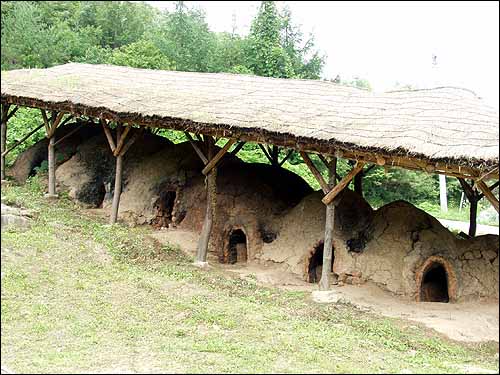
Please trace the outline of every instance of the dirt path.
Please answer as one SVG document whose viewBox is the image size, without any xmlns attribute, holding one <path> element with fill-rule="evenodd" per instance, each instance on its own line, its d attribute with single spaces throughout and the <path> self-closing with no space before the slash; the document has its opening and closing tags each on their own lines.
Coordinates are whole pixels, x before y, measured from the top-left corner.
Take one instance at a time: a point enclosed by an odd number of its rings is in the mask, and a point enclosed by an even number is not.
<svg viewBox="0 0 500 375">
<path fill-rule="evenodd" d="M 343 299 L 365 310 L 369 310 L 384 316 L 399 318 L 421 323 L 454 340 L 468 342 L 499 341 L 499 308 L 498 301 L 470 302 L 454 303 L 450 304 L 442 303 L 418 303 L 389 293 L 370 283 L 359 286 L 345 285 L 341 287 L 335 286 L 333 290 Z M 318 290 L 317 285 L 308 283 L 288 271 L 284 264 L 259 264 L 255 263 L 228 265 L 218 263 L 216 258 L 209 259 L 210 266 L 232 273 L 237 273 L 240 277 L 254 279 L 261 285 L 277 287 L 283 289 L 310 292 Z M 162 243 L 169 243 L 182 249 L 192 255 L 196 250 L 198 235 L 189 231 L 167 229 L 156 232 L 151 236 Z"/>
<path fill-rule="evenodd" d="M 459 230 L 465 233 L 468 233 L 469 227 L 469 223 L 467 222 L 443 219 L 438 219 L 443 225 L 451 230 Z M 490 234 L 494 234 L 499 235 L 499 227 L 497 226 L 485 225 L 481 224 L 477 224 L 477 235 Z"/>
</svg>

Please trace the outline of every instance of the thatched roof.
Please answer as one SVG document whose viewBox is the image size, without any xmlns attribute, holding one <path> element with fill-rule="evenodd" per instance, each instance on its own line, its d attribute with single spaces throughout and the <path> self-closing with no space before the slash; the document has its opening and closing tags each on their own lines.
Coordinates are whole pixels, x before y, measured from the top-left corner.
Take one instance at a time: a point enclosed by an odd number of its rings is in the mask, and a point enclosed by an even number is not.
<svg viewBox="0 0 500 375">
<path fill-rule="evenodd" d="M 468 90 L 446 87 L 434 89 L 373 93 L 324 81 L 281 79 L 229 74 L 197 73 L 150 70 L 104 65 L 93 65 L 72 63 L 47 69 L 32 69 L 1 72 L 1 97 L 3 102 L 65 111 L 144 125 L 166 127 L 203 133 L 229 136 L 250 141 L 266 142 L 318 152 L 332 152 L 337 149 L 352 152 L 360 151 L 393 156 L 414 157 L 433 162 L 441 162 L 472 167 L 484 170 L 499 164 L 499 113 Z"/>
</svg>

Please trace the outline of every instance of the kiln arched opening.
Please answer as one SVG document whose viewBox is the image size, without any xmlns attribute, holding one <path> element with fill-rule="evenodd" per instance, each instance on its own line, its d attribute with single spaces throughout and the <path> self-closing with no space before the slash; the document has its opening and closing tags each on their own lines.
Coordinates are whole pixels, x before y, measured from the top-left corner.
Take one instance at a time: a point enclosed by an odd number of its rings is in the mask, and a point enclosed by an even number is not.
<svg viewBox="0 0 500 375">
<path fill-rule="evenodd" d="M 234 229 L 230 231 L 229 236 L 227 250 L 224 255 L 224 263 L 233 264 L 239 262 L 247 262 L 247 238 L 243 230 L 239 229 Z"/>
<path fill-rule="evenodd" d="M 156 217 L 152 220 L 152 225 L 158 228 L 164 227 L 168 228 L 173 222 L 173 213 L 176 200 L 177 194 L 175 190 L 163 190 L 159 192 L 159 197 L 155 204 L 156 213 Z"/>
<path fill-rule="evenodd" d="M 438 262 L 432 262 L 426 269 L 423 274 L 420 289 L 420 302 L 440 302 L 445 303 L 449 302 L 448 275 L 444 266 Z"/>
<path fill-rule="evenodd" d="M 307 281 L 310 283 L 316 283 L 320 281 L 323 266 L 323 262 L 324 244 L 321 240 L 314 248 L 310 256 L 308 264 L 307 273 Z M 332 258 L 330 267 L 330 271 L 333 271 L 334 255 L 334 250 L 332 247 Z"/>
</svg>

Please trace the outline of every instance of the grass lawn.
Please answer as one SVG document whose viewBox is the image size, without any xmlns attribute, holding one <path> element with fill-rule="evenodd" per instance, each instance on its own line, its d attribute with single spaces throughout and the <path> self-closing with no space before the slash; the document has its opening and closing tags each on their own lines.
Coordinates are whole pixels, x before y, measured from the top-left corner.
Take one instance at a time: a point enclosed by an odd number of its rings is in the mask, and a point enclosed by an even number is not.
<svg viewBox="0 0 500 375">
<path fill-rule="evenodd" d="M 217 270 L 204 271 L 191 266 L 192 260 L 177 249 L 160 246 L 148 237 L 149 228 L 131 228 L 121 225 L 109 226 L 101 219 L 91 217 L 65 197 L 52 202 L 42 198 L 43 189 L 36 178 L 24 187 L 2 186 L 2 198 L 5 202 L 22 206 L 36 211 L 35 225 L 28 232 L 2 231 L 1 250 L 1 345 L 2 365 L 17 373 L 118 372 L 291 372 L 398 373 L 405 370 L 420 373 L 459 373 L 475 367 L 498 371 L 498 343 L 470 344 L 455 343 L 413 323 L 374 316 L 347 304 L 319 305 L 311 301 L 309 294 L 262 287 L 253 282 L 229 276 Z"/>
</svg>

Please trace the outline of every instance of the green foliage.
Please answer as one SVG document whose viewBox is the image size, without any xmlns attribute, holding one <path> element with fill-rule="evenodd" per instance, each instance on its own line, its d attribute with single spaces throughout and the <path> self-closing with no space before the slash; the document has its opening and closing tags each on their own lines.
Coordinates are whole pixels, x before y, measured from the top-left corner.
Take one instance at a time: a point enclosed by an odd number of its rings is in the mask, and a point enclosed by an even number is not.
<svg viewBox="0 0 500 375">
<path fill-rule="evenodd" d="M 386 171 L 384 168 L 376 167 L 366 175 L 363 180 L 363 185 L 365 193 L 365 197 L 375 206 L 379 206 L 386 203 L 397 200 L 405 200 L 415 205 L 427 200 L 434 201 L 439 201 L 439 184 L 436 178 L 431 175 L 422 172 L 410 171 L 398 168 L 391 168 Z"/>
<path fill-rule="evenodd" d="M 9 148 L 26 135 L 30 131 L 44 122 L 39 111 L 40 110 L 28 108 L 19 108 L 15 115 L 8 121 L 8 127 L 7 148 Z M 9 153 L 6 158 L 7 165 L 11 165 L 20 153 L 21 153 L 37 142 L 45 138 L 45 130 L 43 127 L 26 141 Z"/>
<path fill-rule="evenodd" d="M 293 76 L 293 69 L 291 60 L 285 50 L 281 45 L 281 38 L 280 34 L 281 28 L 281 20 L 274 1 L 263 1 L 256 17 L 252 23 L 247 50 L 249 68 L 257 75 L 272 77 L 289 78 Z"/>
<path fill-rule="evenodd" d="M 171 65 L 169 61 L 151 41 L 141 40 L 114 50 L 108 58 L 108 62 L 115 65 L 122 65 L 140 68 L 155 69 L 160 69 L 167 70 L 171 68 Z"/>
<path fill-rule="evenodd" d="M 190 9 L 185 6 L 183 2 L 178 2 L 174 13 L 164 15 L 158 29 L 154 30 L 151 37 L 161 52 L 171 61 L 175 63 L 176 70 L 206 72 L 211 70 L 211 63 L 212 57 L 216 43 L 216 37 L 209 29 L 205 19 L 205 15 L 203 11 L 196 9 Z"/>
</svg>

